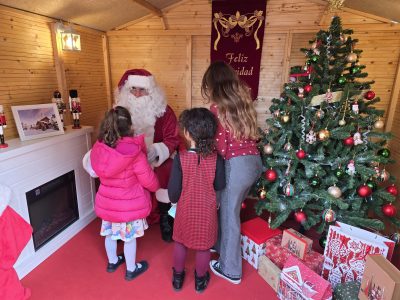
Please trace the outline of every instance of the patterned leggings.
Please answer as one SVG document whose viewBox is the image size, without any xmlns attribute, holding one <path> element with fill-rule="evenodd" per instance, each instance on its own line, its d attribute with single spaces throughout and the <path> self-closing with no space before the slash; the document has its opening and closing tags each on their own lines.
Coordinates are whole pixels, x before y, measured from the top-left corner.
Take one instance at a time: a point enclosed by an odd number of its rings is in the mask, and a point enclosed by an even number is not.
<svg viewBox="0 0 400 300">
<path fill-rule="evenodd" d="M 186 257 L 188 248 L 179 242 L 175 242 L 173 257 L 174 262 L 173 264 L 176 272 L 180 273 L 184 270 Z M 209 266 L 210 256 L 210 250 L 196 250 L 196 264 L 195 268 L 198 277 L 201 277 L 205 275 L 207 271 Z"/>
</svg>

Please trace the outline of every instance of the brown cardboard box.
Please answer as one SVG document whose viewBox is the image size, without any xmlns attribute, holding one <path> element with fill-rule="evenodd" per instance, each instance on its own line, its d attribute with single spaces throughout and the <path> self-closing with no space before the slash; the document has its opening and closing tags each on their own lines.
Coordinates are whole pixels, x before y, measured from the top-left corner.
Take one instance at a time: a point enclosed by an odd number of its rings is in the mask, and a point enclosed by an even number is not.
<svg viewBox="0 0 400 300">
<path fill-rule="evenodd" d="M 281 270 L 268 258 L 264 255 L 263 255 L 259 257 L 258 272 L 261 277 L 277 292 L 278 288 Z"/>
<path fill-rule="evenodd" d="M 311 250 L 313 241 L 295 230 L 291 228 L 283 231 L 283 234 L 281 246 L 288 249 L 289 250 L 298 257 L 303 260 L 306 253 L 307 253 Z"/>
<path fill-rule="evenodd" d="M 366 265 L 363 277 L 362 279 L 360 291 L 358 296 L 360 300 L 395 300 L 400 299 L 400 271 L 395 267 L 385 258 L 381 254 L 375 255 L 368 255 L 366 261 Z"/>
</svg>

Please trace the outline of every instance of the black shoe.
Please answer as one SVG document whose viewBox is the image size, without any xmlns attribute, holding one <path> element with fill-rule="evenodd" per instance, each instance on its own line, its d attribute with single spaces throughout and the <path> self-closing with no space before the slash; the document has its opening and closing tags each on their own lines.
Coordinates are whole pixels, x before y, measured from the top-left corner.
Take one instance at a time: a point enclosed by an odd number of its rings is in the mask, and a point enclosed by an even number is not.
<svg viewBox="0 0 400 300">
<path fill-rule="evenodd" d="M 185 272 L 184 270 L 181 272 L 180 273 L 176 272 L 174 268 L 173 269 L 173 273 L 172 284 L 175 291 L 180 291 L 182 288 L 185 276 Z"/>
<path fill-rule="evenodd" d="M 166 242 L 172 242 L 173 228 L 170 223 L 168 214 L 163 214 L 161 215 L 160 216 L 160 227 L 162 239 Z"/>
<path fill-rule="evenodd" d="M 111 263 L 108 263 L 106 271 L 110 273 L 115 272 L 118 267 L 123 263 L 125 262 L 125 259 L 123 255 L 121 254 L 119 255 L 118 256 L 118 260 L 115 264 Z"/>
<path fill-rule="evenodd" d="M 127 269 L 125 276 L 125 280 L 130 281 L 132 280 L 141 274 L 145 272 L 148 268 L 148 263 L 145 261 L 141 261 L 138 263 L 136 263 L 136 267 L 134 271 L 128 271 Z"/>
<path fill-rule="evenodd" d="M 222 272 L 224 271 L 221 270 L 219 262 L 216 260 L 211 260 L 210 263 L 210 267 L 213 273 L 218 276 L 234 284 L 238 284 L 241 282 L 241 278 L 235 278 L 227 275 Z"/>
<path fill-rule="evenodd" d="M 208 283 L 210 279 L 210 275 L 208 271 L 206 273 L 204 276 L 200 277 L 197 276 L 197 272 L 195 270 L 195 288 L 196 292 L 201 293 L 207 288 Z"/>
</svg>

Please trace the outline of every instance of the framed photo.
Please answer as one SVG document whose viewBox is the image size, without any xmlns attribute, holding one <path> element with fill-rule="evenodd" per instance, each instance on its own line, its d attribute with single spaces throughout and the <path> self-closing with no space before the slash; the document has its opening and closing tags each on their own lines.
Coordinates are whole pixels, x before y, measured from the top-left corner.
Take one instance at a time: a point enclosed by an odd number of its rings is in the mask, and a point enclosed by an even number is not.
<svg viewBox="0 0 400 300">
<path fill-rule="evenodd" d="M 27 105 L 19 106 L 13 106 L 11 107 L 21 141 L 53 136 L 63 134 L 64 132 L 62 123 L 57 108 L 56 103 L 50 103 L 46 104 Z"/>
</svg>

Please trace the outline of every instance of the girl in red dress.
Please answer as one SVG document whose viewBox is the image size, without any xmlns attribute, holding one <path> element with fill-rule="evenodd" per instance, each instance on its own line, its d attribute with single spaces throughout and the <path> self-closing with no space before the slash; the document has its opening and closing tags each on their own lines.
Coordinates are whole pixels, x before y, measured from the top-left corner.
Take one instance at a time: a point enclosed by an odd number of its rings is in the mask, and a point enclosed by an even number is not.
<svg viewBox="0 0 400 300">
<path fill-rule="evenodd" d="M 180 125 L 189 148 L 180 152 L 175 156 L 168 188 L 169 197 L 172 203 L 177 203 L 176 213 L 173 234 L 173 239 L 175 243 L 173 258 L 173 288 L 178 291 L 182 288 L 185 275 L 184 269 L 187 249 L 196 250 L 195 290 L 200 293 L 206 288 L 210 278 L 208 267 L 210 260 L 210 249 L 216 242 L 218 225 L 216 191 L 221 190 L 225 187 L 225 170 L 223 160 L 215 151 L 214 138 L 217 127 L 216 119 L 210 111 L 204 108 L 196 108 L 183 111 L 179 119 Z"/>
</svg>

